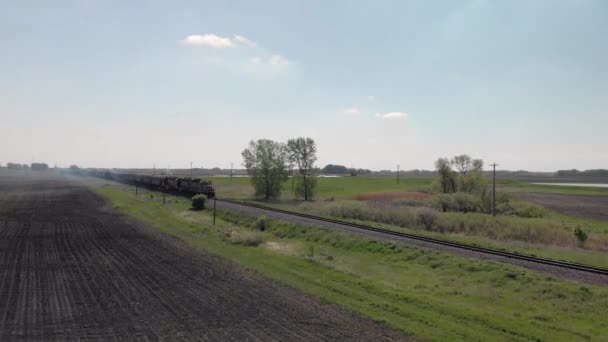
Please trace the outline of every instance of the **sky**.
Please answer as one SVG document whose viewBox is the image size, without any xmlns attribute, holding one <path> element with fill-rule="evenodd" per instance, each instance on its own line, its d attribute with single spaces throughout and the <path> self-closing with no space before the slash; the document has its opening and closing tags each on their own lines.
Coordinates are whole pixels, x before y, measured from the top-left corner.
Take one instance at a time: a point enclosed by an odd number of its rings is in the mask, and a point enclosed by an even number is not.
<svg viewBox="0 0 608 342">
<path fill-rule="evenodd" d="M 251 139 L 285 140 L 302 135 L 314 138 L 318 148 L 318 167 L 329 163 L 369 169 L 432 169 L 435 159 L 465 153 L 508 170 L 554 171 L 558 169 L 608 168 L 608 0 L 498 1 L 105 1 L 97 0 L 57 1 L 0 0 L 0 164 L 42 162 L 58 166 L 159 168 L 218 167 L 242 166 L 241 152 Z"/>
</svg>

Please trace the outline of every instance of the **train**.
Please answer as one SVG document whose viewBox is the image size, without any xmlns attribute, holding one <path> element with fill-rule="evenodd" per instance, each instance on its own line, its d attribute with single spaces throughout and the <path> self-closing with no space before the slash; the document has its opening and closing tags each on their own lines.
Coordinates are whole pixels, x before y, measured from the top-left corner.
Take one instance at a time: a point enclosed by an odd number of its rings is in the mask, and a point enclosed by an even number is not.
<svg viewBox="0 0 608 342">
<path fill-rule="evenodd" d="M 176 192 L 194 195 L 201 194 L 205 195 L 209 198 L 215 198 L 215 190 L 211 181 L 196 178 L 155 175 L 147 175 L 124 173 L 120 173 L 103 170 L 87 169 L 85 170 L 78 170 L 78 174 L 85 176 L 90 176 L 114 181 L 122 183 L 147 187 L 159 190 Z"/>
</svg>

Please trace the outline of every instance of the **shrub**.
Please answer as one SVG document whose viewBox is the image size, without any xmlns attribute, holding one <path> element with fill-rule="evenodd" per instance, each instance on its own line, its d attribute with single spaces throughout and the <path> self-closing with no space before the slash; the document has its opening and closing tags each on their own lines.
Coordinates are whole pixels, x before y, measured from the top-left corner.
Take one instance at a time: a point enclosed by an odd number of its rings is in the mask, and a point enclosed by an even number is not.
<svg viewBox="0 0 608 342">
<path fill-rule="evenodd" d="M 546 214 L 546 210 L 542 207 L 534 204 L 522 202 L 505 202 L 497 205 L 497 213 L 504 215 L 510 215 L 517 216 L 525 218 L 543 218 Z"/>
<path fill-rule="evenodd" d="M 579 226 L 577 226 L 574 231 L 574 234 L 578 242 L 579 247 L 583 248 L 585 241 L 586 241 L 588 237 L 587 233 L 582 230 Z"/>
<path fill-rule="evenodd" d="M 265 231 L 268 226 L 268 222 L 265 216 L 260 216 L 256 218 L 257 219 L 253 222 L 252 227 L 256 230 L 261 231 Z"/>
<path fill-rule="evenodd" d="M 432 209 L 426 208 L 422 208 L 418 210 L 417 209 L 416 218 L 416 222 L 421 225 L 427 230 L 432 230 L 438 218 L 438 216 L 436 212 Z"/>
<path fill-rule="evenodd" d="M 472 212 L 476 212 L 480 206 L 480 200 L 472 194 L 460 192 L 452 194 L 453 206 L 455 210 L 465 213 Z"/>
<path fill-rule="evenodd" d="M 199 194 L 192 197 L 192 208 L 195 210 L 201 210 L 205 209 L 207 198 L 206 196 L 202 194 Z"/>
<path fill-rule="evenodd" d="M 263 241 L 263 235 L 258 232 L 240 232 L 236 233 L 232 233 L 230 237 L 230 243 L 234 244 L 246 246 L 252 246 L 254 247 L 260 245 Z"/>
<path fill-rule="evenodd" d="M 446 212 L 454 207 L 453 203 L 453 199 L 452 195 L 448 194 L 439 194 L 434 197 L 432 202 L 434 207 L 444 212 Z"/>
</svg>

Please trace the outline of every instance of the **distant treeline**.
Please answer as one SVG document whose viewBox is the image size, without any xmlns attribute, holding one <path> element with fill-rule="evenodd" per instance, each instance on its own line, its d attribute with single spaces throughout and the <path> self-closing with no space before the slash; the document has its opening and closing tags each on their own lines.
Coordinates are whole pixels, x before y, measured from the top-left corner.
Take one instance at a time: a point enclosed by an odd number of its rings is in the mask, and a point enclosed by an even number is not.
<svg viewBox="0 0 608 342">
<path fill-rule="evenodd" d="M 349 175 L 353 176 L 358 175 L 369 175 L 373 173 L 370 169 L 362 169 L 348 168 L 342 165 L 338 165 L 328 164 L 323 169 L 318 170 L 321 174 L 342 175 Z"/>
<path fill-rule="evenodd" d="M 6 164 L 7 169 L 16 170 L 31 169 L 30 168 L 35 171 L 43 171 L 49 169 L 48 164 L 44 163 L 32 163 L 31 166 L 27 164 L 22 164 L 10 162 Z"/>
<path fill-rule="evenodd" d="M 608 170 L 606 169 L 596 169 L 590 170 L 580 171 L 576 169 L 571 169 L 573 170 L 560 170 L 556 172 L 557 176 L 562 177 L 608 177 Z"/>
</svg>

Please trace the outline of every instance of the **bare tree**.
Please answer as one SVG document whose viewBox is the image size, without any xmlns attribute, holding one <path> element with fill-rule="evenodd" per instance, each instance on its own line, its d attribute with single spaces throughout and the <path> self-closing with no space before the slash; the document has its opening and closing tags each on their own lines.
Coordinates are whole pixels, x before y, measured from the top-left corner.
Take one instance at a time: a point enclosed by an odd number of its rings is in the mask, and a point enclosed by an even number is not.
<svg viewBox="0 0 608 342">
<path fill-rule="evenodd" d="M 279 197 L 282 189 L 282 184 L 287 178 L 288 172 L 286 162 L 288 157 L 286 147 L 284 144 L 270 140 L 264 139 L 249 142 L 249 147 L 242 152 L 242 156 L 244 160 L 244 164 L 249 174 L 257 196 L 263 196 L 266 200 Z"/>
<path fill-rule="evenodd" d="M 289 159 L 298 167 L 299 173 L 302 179 L 300 186 L 296 187 L 296 192 L 299 188 L 303 193 L 304 200 L 308 200 L 312 198 L 313 190 L 316 185 L 316 179 L 313 173 L 314 169 L 314 164 L 317 160 L 316 153 L 317 151 L 315 141 L 311 138 L 300 137 L 295 139 L 289 139 L 287 143 L 287 148 L 289 152 Z"/>
</svg>

